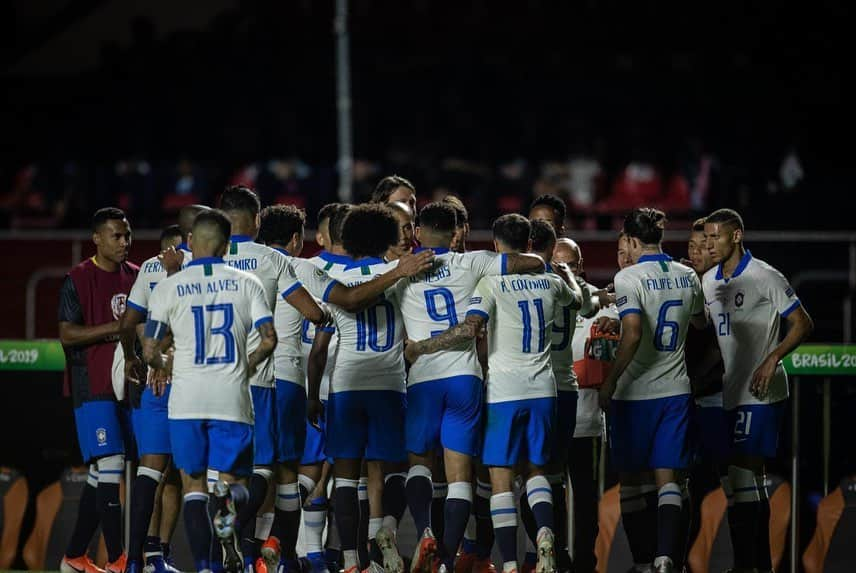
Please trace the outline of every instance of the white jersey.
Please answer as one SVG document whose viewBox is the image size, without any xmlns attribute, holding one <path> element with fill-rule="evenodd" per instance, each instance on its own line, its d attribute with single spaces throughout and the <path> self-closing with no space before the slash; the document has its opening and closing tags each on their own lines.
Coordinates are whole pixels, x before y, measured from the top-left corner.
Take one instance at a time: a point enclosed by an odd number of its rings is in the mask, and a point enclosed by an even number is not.
<svg viewBox="0 0 856 573">
<path fill-rule="evenodd" d="M 348 312 L 335 305 L 330 305 L 335 321 L 338 339 L 335 355 L 335 367 L 331 372 L 330 393 L 363 390 L 387 390 L 405 392 L 405 371 L 403 353 L 403 325 L 398 300 L 398 286 L 390 287 L 379 302 L 357 313 Z M 333 273 L 334 278 L 347 286 L 354 286 L 371 280 L 397 266 L 397 261 L 387 263 L 379 258 L 364 258 L 352 262 L 341 271 Z"/>
<path fill-rule="evenodd" d="M 212 419 L 253 424 L 253 408 L 249 390 L 247 350 L 248 334 L 266 321 L 272 321 L 270 309 L 261 282 L 251 274 L 228 267 L 221 258 L 208 257 L 192 261 L 184 271 L 160 281 L 150 298 L 150 326 L 156 326 L 158 330 L 169 327 L 173 333 L 175 349 L 172 384 L 168 408 L 169 419 Z"/>
<path fill-rule="evenodd" d="M 699 280 L 694 270 L 672 260 L 667 254 L 643 255 L 635 264 L 620 271 L 614 278 L 616 303 L 621 318 L 632 312 L 641 315 L 641 339 L 634 357 L 618 380 L 614 398 L 622 400 L 646 400 L 687 394 L 691 392 L 684 351 L 686 335 L 691 316 L 704 312 L 704 301 Z"/>
<path fill-rule="evenodd" d="M 301 336 L 304 319 L 300 312 L 280 296 L 276 301 L 274 312 L 274 323 L 279 340 L 274 356 L 274 378 L 305 386 L 305 368 Z M 338 283 L 323 270 L 311 264 L 308 260 L 288 257 L 301 285 L 317 300 L 327 302 L 330 290 Z"/>
<path fill-rule="evenodd" d="M 353 261 L 346 255 L 338 255 L 325 250 L 308 260 L 312 264 L 330 274 L 339 274 L 344 271 L 345 267 Z M 338 340 L 336 333 L 335 326 L 326 326 L 321 329 L 332 334 L 328 347 L 328 353 L 319 391 L 319 396 L 322 401 L 326 401 L 329 395 L 330 375 L 333 367 Z M 304 377 L 308 372 L 308 359 L 318 328 L 304 318 L 301 329 L 302 354 L 304 362 Z"/>
<path fill-rule="evenodd" d="M 408 338 L 415 340 L 428 339 L 465 320 L 468 304 L 479 281 L 482 277 L 502 275 L 506 265 L 506 256 L 488 251 L 474 251 L 461 254 L 441 248 L 431 248 L 435 254 L 434 265 L 426 272 L 401 282 L 405 285 L 401 292 L 401 309 Z M 465 375 L 482 377 L 474 340 L 465 348 L 456 348 L 423 356 L 412 365 L 408 374 L 408 386 L 427 381 Z"/>
<path fill-rule="evenodd" d="M 579 308 L 581 300 L 557 275 L 550 273 L 524 275 L 517 274 L 500 277 L 485 277 L 479 282 L 466 313 L 480 315 L 488 321 L 488 362 L 487 403 L 494 403 L 556 396 L 556 385 L 551 363 L 551 332 L 556 315 L 561 316 L 562 307 L 572 304 Z"/>
<path fill-rule="evenodd" d="M 599 437 L 603 435 L 605 427 L 604 415 L 599 405 L 598 390 L 594 388 L 580 388 L 578 393 L 576 426 L 574 432 L 574 437 Z M 586 345 L 589 338 L 592 325 L 602 317 L 606 317 L 619 320 L 618 312 L 614 304 L 600 309 L 592 318 L 585 318 L 577 314 L 575 324 L 575 332 L 571 342 L 573 363 L 581 362 L 585 359 Z M 598 289 L 589 284 L 589 289 L 593 291 Z"/>
<path fill-rule="evenodd" d="M 137 277 L 127 299 L 126 304 L 147 317 L 150 295 L 159 281 L 167 277 L 167 273 L 156 255 L 148 259 L 142 263 Z M 124 351 L 121 344 L 117 344 L 114 354 L 112 369 L 112 383 L 117 399 L 121 400 L 125 398 Z M 192 252 L 187 249 L 186 245 L 182 243 L 176 248 L 183 253 L 181 269 L 185 268 L 192 259 Z"/>
<path fill-rule="evenodd" d="M 127 301 L 127 305 L 146 316 L 148 310 L 148 303 L 150 295 L 157 283 L 167 277 L 167 272 L 163 267 L 157 255 L 148 259 L 142 263 L 136 280 L 129 294 Z M 192 259 L 192 253 L 184 245 L 179 245 L 178 249 L 183 253 L 183 259 L 181 267 L 183 270 Z"/>
<path fill-rule="evenodd" d="M 786 317 L 802 304 L 787 280 L 780 272 L 765 262 L 754 258 L 747 250 L 730 278 L 723 278 L 720 265 L 711 269 L 702 278 L 705 298 L 716 333 L 725 368 L 723 380 L 723 401 L 725 409 L 732 409 L 737 406 L 779 402 L 788 397 L 788 387 L 786 374 L 780 361 L 770 384 L 768 394 L 764 400 L 758 400 L 749 392 L 754 372 L 780 341 L 780 317 Z"/>
<path fill-rule="evenodd" d="M 287 256 L 267 246 L 255 242 L 250 236 L 235 235 L 230 238 L 230 247 L 224 258 L 228 266 L 251 273 L 261 281 L 271 313 L 275 307 L 277 298 L 289 294 L 301 286 Z M 274 387 L 274 360 L 270 358 L 260 364 L 255 375 L 251 378 L 250 385 L 270 388 Z M 260 335 L 254 330 L 250 333 L 248 352 L 253 352 L 260 342 Z"/>
</svg>

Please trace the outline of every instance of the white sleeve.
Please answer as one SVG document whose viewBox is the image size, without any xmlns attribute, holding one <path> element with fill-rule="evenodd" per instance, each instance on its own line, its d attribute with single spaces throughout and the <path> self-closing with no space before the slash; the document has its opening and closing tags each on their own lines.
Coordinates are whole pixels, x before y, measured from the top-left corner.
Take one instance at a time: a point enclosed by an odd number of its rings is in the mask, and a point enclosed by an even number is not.
<svg viewBox="0 0 856 573">
<path fill-rule="evenodd" d="M 760 281 L 761 294 L 770 300 L 776 310 L 782 317 L 786 317 L 798 307 L 802 305 L 794 290 L 782 273 L 770 266 L 766 273 L 763 281 Z"/>
<path fill-rule="evenodd" d="M 582 300 L 579 293 L 574 291 L 561 277 L 556 276 L 554 282 L 558 291 L 557 304 L 563 307 L 570 306 L 575 310 L 579 310 L 582 305 Z"/>
<path fill-rule="evenodd" d="M 313 265 L 306 260 L 296 259 L 290 262 L 296 273 L 296 277 L 300 284 L 314 297 L 324 302 L 328 302 L 330 292 L 336 284 L 341 284 L 331 277 L 327 272 L 320 268 Z M 285 291 L 280 291 L 283 297 L 286 296 Z"/>
<path fill-rule="evenodd" d="M 482 316 L 487 322 L 495 309 L 496 303 L 494 293 L 489 280 L 483 278 L 479 282 L 469 302 L 466 314 L 467 316 L 472 315 Z"/>
<path fill-rule="evenodd" d="M 147 273 L 140 272 L 132 287 L 127 299 L 127 305 L 144 315 L 148 312 L 150 294 L 152 290 Z"/>
<path fill-rule="evenodd" d="M 169 323 L 169 317 L 170 295 L 171 291 L 168 286 L 164 288 L 164 283 L 160 282 L 153 290 L 149 299 L 149 319 L 155 321 L 168 325 Z"/>
<path fill-rule="evenodd" d="M 507 266 L 507 255 L 497 253 L 490 251 L 483 250 L 464 253 L 462 256 L 467 263 L 470 270 L 478 277 L 493 276 L 497 276 L 506 274 Z"/>
<path fill-rule="evenodd" d="M 248 282 L 247 294 L 251 297 L 249 302 L 251 319 L 254 328 L 258 328 L 262 324 L 266 322 L 272 322 L 273 318 L 265 293 L 264 288 L 259 280 L 252 276 Z"/>
<path fill-rule="evenodd" d="M 302 286 L 297 277 L 294 267 L 288 257 L 287 257 L 276 252 L 277 256 L 273 259 L 278 266 L 278 275 L 277 290 L 283 298 L 287 297 L 293 292 Z"/>
<path fill-rule="evenodd" d="M 616 302 L 616 306 L 619 313 L 619 317 L 623 318 L 626 314 L 633 313 L 641 314 L 642 310 L 639 293 L 629 279 L 629 276 L 623 272 L 619 272 L 614 279 Z"/>
</svg>

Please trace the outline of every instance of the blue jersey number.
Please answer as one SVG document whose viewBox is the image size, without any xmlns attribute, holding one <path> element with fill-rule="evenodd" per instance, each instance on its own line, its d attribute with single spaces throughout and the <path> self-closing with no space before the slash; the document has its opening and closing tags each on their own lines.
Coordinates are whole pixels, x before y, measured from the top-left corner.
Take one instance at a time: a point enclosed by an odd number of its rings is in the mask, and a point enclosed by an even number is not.
<svg viewBox="0 0 856 573">
<path fill-rule="evenodd" d="M 431 319 L 438 322 L 447 322 L 449 327 L 454 326 L 458 324 L 454 298 L 451 292 L 446 288 L 427 289 L 424 294 L 427 312 Z M 444 332 L 444 330 L 433 330 L 429 333 L 432 337 Z M 443 311 L 438 310 L 438 301 L 442 302 Z"/>
<path fill-rule="evenodd" d="M 718 313 L 719 320 L 718 327 L 718 336 L 730 336 L 731 332 L 730 317 L 730 313 Z"/>
<path fill-rule="evenodd" d="M 522 352 L 531 354 L 532 321 L 530 308 L 530 301 L 526 300 L 518 301 L 518 306 L 521 311 L 523 325 Z M 543 352 L 546 342 L 546 325 L 542 299 L 533 299 L 531 303 L 535 306 L 538 323 L 538 341 L 537 352 Z"/>
<path fill-rule="evenodd" d="M 566 349 L 570 343 L 571 339 L 571 321 L 570 316 L 571 312 L 569 307 L 564 307 L 562 310 L 562 325 L 557 325 L 555 320 L 552 329 L 553 333 L 561 334 L 562 338 L 558 343 L 554 342 L 551 346 L 551 351 L 561 351 Z"/>
<path fill-rule="evenodd" d="M 655 330 L 653 343 L 655 348 L 660 351 L 674 351 L 677 347 L 679 327 L 679 323 L 666 318 L 670 308 L 679 307 L 683 305 L 683 301 L 679 300 L 664 301 L 659 310 L 657 322 Z M 666 335 L 669 338 L 664 342 Z"/>
<path fill-rule="evenodd" d="M 311 323 L 310 324 L 309 320 L 304 318 L 302 322 L 301 331 L 301 341 L 306 344 L 313 344 L 313 338 L 309 336 Z"/>
<path fill-rule="evenodd" d="M 357 351 L 366 351 L 367 347 L 373 352 L 386 352 L 392 348 L 395 336 L 395 313 L 391 302 L 384 300 L 371 307 L 360 312 L 356 315 L 357 325 Z M 378 313 L 379 309 L 385 312 L 385 332 L 386 336 L 383 346 L 379 342 L 379 326 Z"/>
<path fill-rule="evenodd" d="M 232 303 L 225 303 L 202 306 L 191 306 L 193 316 L 196 345 L 194 364 L 229 364 L 236 362 L 236 344 L 234 336 L 231 330 L 234 322 L 234 311 Z M 221 356 L 207 356 L 205 345 L 206 339 L 205 313 L 222 313 L 222 322 L 219 326 L 210 328 L 211 337 L 217 335 L 224 337 L 225 354 Z M 212 323 L 218 319 L 212 318 Z"/>
</svg>

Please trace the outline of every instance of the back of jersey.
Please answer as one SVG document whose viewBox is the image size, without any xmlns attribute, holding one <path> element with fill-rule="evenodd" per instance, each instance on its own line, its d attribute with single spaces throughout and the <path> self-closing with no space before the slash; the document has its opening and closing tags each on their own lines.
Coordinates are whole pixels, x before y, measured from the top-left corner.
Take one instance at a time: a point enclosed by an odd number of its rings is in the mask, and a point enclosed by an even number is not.
<svg viewBox="0 0 856 573">
<path fill-rule="evenodd" d="M 254 242 L 250 237 L 242 236 L 233 236 L 230 240 L 229 250 L 224 258 L 228 266 L 251 273 L 260 280 L 265 292 L 266 299 L 271 310 L 275 308 L 276 300 L 280 293 L 294 287 L 298 282 L 286 256 L 269 247 Z M 269 358 L 259 365 L 255 375 L 251 379 L 251 386 L 273 387 L 274 379 L 273 360 Z M 257 332 L 252 332 L 249 339 L 248 350 L 253 351 L 259 344 L 260 338 Z"/>
<path fill-rule="evenodd" d="M 287 292 L 282 292 L 277 298 L 274 311 L 274 323 L 279 340 L 274 356 L 274 373 L 276 378 L 303 386 L 305 382 L 305 370 L 302 345 L 302 326 L 305 320 L 298 310 L 286 301 Z M 308 260 L 289 257 L 289 264 L 294 270 L 299 283 L 319 302 L 326 302 L 330 290 L 338 283 L 323 270 L 313 265 Z"/>
<path fill-rule="evenodd" d="M 551 334 L 555 313 L 560 307 L 574 303 L 572 291 L 556 274 L 532 274 L 482 278 L 470 303 L 467 313 L 479 315 L 488 320 L 488 345 L 489 349 L 487 395 L 488 403 L 556 396 L 556 387 L 551 364 Z"/>
<path fill-rule="evenodd" d="M 388 390 L 405 392 L 405 374 L 403 354 L 403 325 L 394 286 L 376 303 L 357 313 L 348 312 L 335 305 L 330 305 L 335 319 L 338 341 L 335 357 L 335 369 L 331 372 L 330 393 L 359 390 Z M 347 286 L 358 285 L 390 270 L 398 262 L 388 263 L 378 258 L 365 258 L 351 263 L 340 272 L 330 275 Z"/>
<path fill-rule="evenodd" d="M 500 276 L 503 268 L 503 255 L 487 251 L 475 251 L 462 254 L 450 252 L 445 249 L 433 249 L 435 253 L 434 266 L 428 271 L 401 282 L 401 310 L 408 337 L 416 341 L 432 337 L 465 320 L 467 306 L 480 279 L 485 276 Z M 462 375 L 482 376 L 474 341 L 464 348 L 458 348 L 423 356 L 411 366 L 408 376 L 408 385 Z"/>
<path fill-rule="evenodd" d="M 331 276 L 339 276 L 352 261 L 349 256 L 333 254 L 328 251 L 324 251 L 309 259 L 310 263 L 326 272 Z M 328 354 L 320 389 L 320 398 L 325 401 L 329 395 L 330 375 L 334 366 L 338 339 L 334 326 L 324 327 L 333 331 L 328 347 Z M 305 318 L 302 323 L 300 336 L 302 345 L 302 352 L 304 369 L 308 368 L 308 359 L 315 337 L 316 327 Z"/>
<path fill-rule="evenodd" d="M 633 359 L 619 379 L 614 398 L 626 400 L 654 399 L 691 393 L 685 362 L 684 345 L 691 316 L 704 311 L 704 301 L 699 280 L 694 270 L 671 260 L 670 256 L 662 254 L 641 256 L 637 263 L 620 271 L 615 278 L 616 305 L 622 318 L 632 312 L 641 315 L 642 330 L 641 341 Z"/>
<path fill-rule="evenodd" d="M 253 410 L 248 389 L 247 354 L 248 335 L 259 323 L 272 319 L 261 284 L 254 276 L 228 267 L 219 259 L 213 257 L 195 260 L 183 271 L 161 281 L 153 291 L 150 301 L 150 320 L 168 325 L 173 332 L 175 347 L 173 382 L 169 404 L 169 417 L 176 419 L 215 419 L 253 423 Z"/>
</svg>

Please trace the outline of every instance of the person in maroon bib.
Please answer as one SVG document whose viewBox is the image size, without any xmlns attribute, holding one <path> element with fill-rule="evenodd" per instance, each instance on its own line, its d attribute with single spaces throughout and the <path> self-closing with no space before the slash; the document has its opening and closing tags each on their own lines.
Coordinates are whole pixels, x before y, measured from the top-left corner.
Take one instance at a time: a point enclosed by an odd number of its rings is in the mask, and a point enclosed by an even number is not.
<svg viewBox="0 0 856 573">
<path fill-rule="evenodd" d="M 127 434 L 127 413 L 114 394 L 111 375 L 114 351 L 120 332 L 119 320 L 125 309 L 128 294 L 138 274 L 138 267 L 126 261 L 131 241 L 131 229 L 123 211 L 108 206 L 95 212 L 92 224 L 96 255 L 73 267 L 66 277 L 60 293 L 59 308 L 59 335 L 66 354 L 64 392 L 72 397 L 79 444 L 84 462 L 89 464 L 90 476 L 81 498 L 76 526 L 61 564 L 61 573 L 96 573 L 100 570 L 86 557 L 86 549 L 100 521 L 108 554 L 107 572 L 122 573 L 125 567 L 121 528 L 121 510 L 119 500 L 119 483 L 124 466 L 125 440 Z"/>
</svg>

